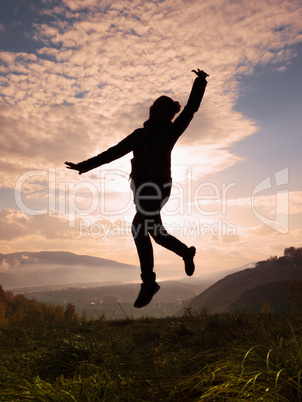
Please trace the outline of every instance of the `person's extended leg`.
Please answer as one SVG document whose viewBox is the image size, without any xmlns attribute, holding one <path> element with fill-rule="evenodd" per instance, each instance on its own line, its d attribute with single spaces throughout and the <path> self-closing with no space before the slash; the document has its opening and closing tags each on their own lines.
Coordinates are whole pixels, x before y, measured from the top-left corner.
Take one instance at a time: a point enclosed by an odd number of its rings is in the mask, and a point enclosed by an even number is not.
<svg viewBox="0 0 302 402">
<path fill-rule="evenodd" d="M 150 303 L 154 295 L 160 288 L 156 281 L 156 277 L 153 271 L 154 261 L 152 244 L 148 232 L 148 227 L 147 229 L 148 222 L 146 222 L 145 216 L 138 212 L 137 213 L 134 218 L 132 225 L 132 232 L 137 250 L 140 262 L 142 283 L 140 292 L 134 304 L 134 307 L 139 308 L 143 307 Z"/>
<path fill-rule="evenodd" d="M 132 225 L 132 233 L 137 250 L 140 262 L 142 280 L 146 282 L 146 281 L 153 279 L 153 268 L 154 264 L 153 249 L 152 245 L 145 222 L 144 216 L 138 212 L 137 212 L 133 220 Z"/>
</svg>

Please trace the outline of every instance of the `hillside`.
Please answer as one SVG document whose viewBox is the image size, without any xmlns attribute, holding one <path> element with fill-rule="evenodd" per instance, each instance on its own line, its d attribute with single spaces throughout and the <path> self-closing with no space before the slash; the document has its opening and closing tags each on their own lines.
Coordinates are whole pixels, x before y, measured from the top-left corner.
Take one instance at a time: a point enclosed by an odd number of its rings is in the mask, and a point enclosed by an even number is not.
<svg viewBox="0 0 302 402">
<path fill-rule="evenodd" d="M 283 281 L 279 282 L 274 282 L 262 285 L 257 286 L 252 289 L 245 291 L 234 304 L 234 308 L 236 309 L 236 305 L 242 311 L 254 312 L 261 311 L 264 305 L 265 300 L 269 302 L 270 311 L 277 313 L 281 312 L 286 311 L 290 308 L 290 302 L 288 299 L 288 281 Z"/>
<path fill-rule="evenodd" d="M 195 312 L 201 312 L 205 307 L 210 312 L 220 313 L 221 312 L 227 312 L 233 309 L 237 309 L 247 311 L 256 311 L 260 309 L 265 300 L 269 301 L 271 307 L 277 311 L 282 311 L 287 309 L 286 289 L 289 281 L 302 278 L 302 249 L 297 249 L 291 248 L 285 250 L 284 256 L 279 258 L 275 257 L 264 261 L 258 262 L 254 268 L 248 269 L 229 275 L 215 283 L 191 301 L 189 307 Z"/>
</svg>

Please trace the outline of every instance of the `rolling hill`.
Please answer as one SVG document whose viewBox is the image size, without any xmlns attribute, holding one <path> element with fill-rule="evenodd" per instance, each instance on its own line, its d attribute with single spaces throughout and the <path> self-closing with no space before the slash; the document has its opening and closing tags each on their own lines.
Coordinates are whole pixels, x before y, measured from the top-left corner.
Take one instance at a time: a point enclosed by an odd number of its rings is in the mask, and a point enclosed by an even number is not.
<svg viewBox="0 0 302 402">
<path fill-rule="evenodd" d="M 258 262 L 254 268 L 246 269 L 242 271 L 229 275 L 215 283 L 190 301 L 189 306 L 194 312 L 200 313 L 205 307 L 209 312 L 216 313 L 228 312 L 232 310 L 251 311 L 259 311 L 265 300 L 269 302 L 273 311 L 283 311 L 289 308 L 287 297 L 287 288 L 289 281 L 294 280 L 302 279 L 302 266 L 300 253 L 302 249 L 295 249 L 299 251 L 299 258 L 295 258 L 291 256 L 270 259 L 266 261 Z"/>
</svg>

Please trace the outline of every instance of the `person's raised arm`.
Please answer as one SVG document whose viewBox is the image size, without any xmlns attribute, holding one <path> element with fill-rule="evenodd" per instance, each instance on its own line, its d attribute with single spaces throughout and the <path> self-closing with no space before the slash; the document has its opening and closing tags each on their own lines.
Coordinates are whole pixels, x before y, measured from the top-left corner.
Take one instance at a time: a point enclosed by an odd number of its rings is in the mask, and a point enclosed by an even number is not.
<svg viewBox="0 0 302 402">
<path fill-rule="evenodd" d="M 76 164 L 71 162 L 65 162 L 68 169 L 77 170 L 81 174 L 100 166 L 104 164 L 109 163 L 123 156 L 132 151 L 132 136 L 131 134 L 116 145 L 108 149 L 107 151 L 103 152 L 96 156 L 82 162 Z"/>
<path fill-rule="evenodd" d="M 196 70 L 192 70 L 197 76 L 193 84 L 191 92 L 187 103 L 180 115 L 175 119 L 174 123 L 174 127 L 176 135 L 179 136 L 183 133 L 188 126 L 192 119 L 194 115 L 198 110 L 204 94 L 207 83 L 206 77 L 210 76 L 202 70 L 198 69 Z"/>
</svg>

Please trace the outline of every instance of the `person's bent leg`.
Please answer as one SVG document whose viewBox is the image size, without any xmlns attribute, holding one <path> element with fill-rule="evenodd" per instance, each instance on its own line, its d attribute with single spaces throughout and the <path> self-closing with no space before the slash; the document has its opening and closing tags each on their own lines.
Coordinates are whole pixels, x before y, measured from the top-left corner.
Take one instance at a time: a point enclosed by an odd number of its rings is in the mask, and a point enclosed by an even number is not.
<svg viewBox="0 0 302 402">
<path fill-rule="evenodd" d="M 166 230 L 162 223 L 161 217 L 159 213 L 154 218 L 154 225 L 150 227 L 148 231 L 155 241 L 158 244 L 168 249 L 173 252 L 182 257 L 187 253 L 188 247 L 183 243 L 175 237 L 169 234 Z"/>
<path fill-rule="evenodd" d="M 194 261 L 193 261 L 196 251 L 196 247 L 189 247 L 173 236 L 168 233 L 162 223 L 161 218 L 159 214 L 154 217 L 154 225 L 149 230 L 150 235 L 152 236 L 155 242 L 182 257 L 185 263 L 185 270 L 187 275 L 189 276 L 193 275 L 195 268 Z"/>
</svg>

